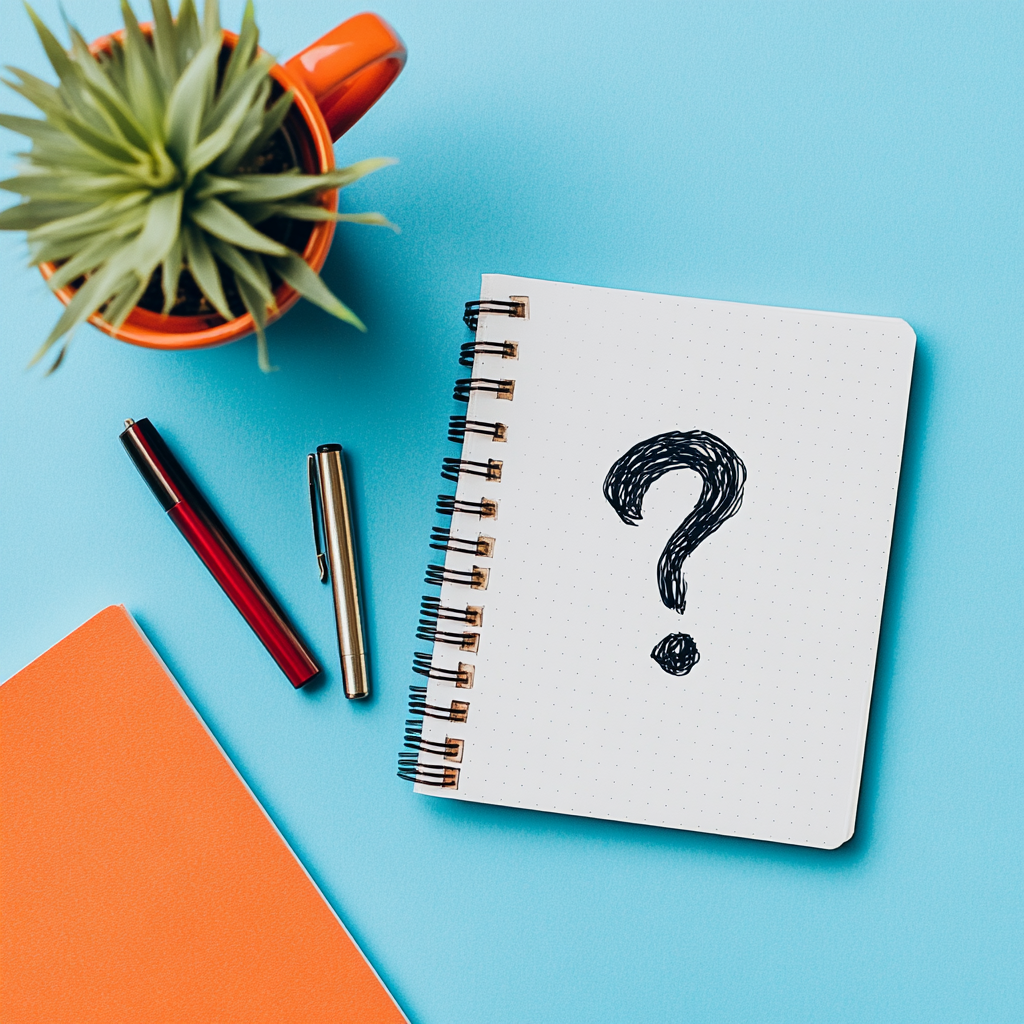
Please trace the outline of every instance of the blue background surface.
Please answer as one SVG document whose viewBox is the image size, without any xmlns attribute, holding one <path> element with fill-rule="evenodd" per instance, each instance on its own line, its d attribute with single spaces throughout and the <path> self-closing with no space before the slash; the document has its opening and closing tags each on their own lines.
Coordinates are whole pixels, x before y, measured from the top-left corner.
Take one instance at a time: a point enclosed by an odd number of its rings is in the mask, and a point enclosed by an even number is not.
<svg viewBox="0 0 1024 1024">
<path fill-rule="evenodd" d="M 130 347 L 83 328 L 55 377 L 23 369 L 59 311 L 15 236 L 0 236 L 2 440 L 0 678 L 8 676 L 109 602 L 130 608 L 413 1020 L 427 1022 L 1019 1022 L 1024 1016 L 1021 979 L 1022 429 L 1024 8 L 1018 3 L 682 4 L 419 3 L 384 0 L 378 9 L 404 36 L 412 57 L 393 89 L 336 147 L 339 162 L 390 154 L 402 161 L 343 194 L 344 208 L 384 210 L 404 233 L 341 225 L 324 277 L 370 326 L 365 337 L 304 303 L 269 331 L 276 375 L 259 374 L 252 342 L 172 356 Z M 487 271 L 722 299 L 903 316 L 920 336 L 857 836 L 830 852 L 420 798 L 395 777 L 424 564 L 456 366 L 461 307 Z M 150 416 L 197 477 L 328 666 L 325 685 L 295 694 L 164 516 L 116 441 L 124 416 Z M 329 591 L 317 583 L 304 478 L 304 453 L 329 440 L 349 449 L 362 541 L 376 696 L 363 706 L 344 702 L 336 662 Z M 357 9 L 318 0 L 260 2 L 264 45 L 287 57 Z M 1 0 L 2 59 L 40 73 L 46 66 L 19 3 Z M 90 38 L 120 24 L 114 0 L 66 0 L 69 14 Z M 58 25 L 57 3 L 39 0 L 41 14 Z M 242 4 L 231 0 L 224 23 L 237 26 Z"/>
</svg>

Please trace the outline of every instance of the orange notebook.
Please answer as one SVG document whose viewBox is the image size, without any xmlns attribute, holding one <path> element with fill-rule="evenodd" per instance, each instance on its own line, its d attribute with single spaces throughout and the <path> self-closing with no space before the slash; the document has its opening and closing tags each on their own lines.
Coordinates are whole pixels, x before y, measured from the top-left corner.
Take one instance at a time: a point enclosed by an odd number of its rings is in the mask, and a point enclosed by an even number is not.
<svg viewBox="0 0 1024 1024">
<path fill-rule="evenodd" d="M 124 608 L 111 605 L 0 687 L 0 1019 L 6 1024 L 228 1022 L 298 1024 L 407 1021 L 344 927 Z"/>
</svg>

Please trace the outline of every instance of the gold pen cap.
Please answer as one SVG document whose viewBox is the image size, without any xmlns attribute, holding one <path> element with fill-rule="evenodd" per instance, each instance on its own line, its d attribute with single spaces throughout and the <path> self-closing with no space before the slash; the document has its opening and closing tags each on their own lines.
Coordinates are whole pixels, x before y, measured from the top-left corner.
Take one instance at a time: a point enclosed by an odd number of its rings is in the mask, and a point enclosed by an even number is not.
<svg viewBox="0 0 1024 1024">
<path fill-rule="evenodd" d="M 308 468 L 314 533 L 321 581 L 331 583 L 335 608 L 339 650 L 345 696 L 351 700 L 369 696 L 369 680 L 363 628 L 357 565 L 342 447 L 336 444 L 318 446 L 316 456 L 308 455 Z M 326 552 L 321 552 L 318 519 L 322 521 Z"/>
</svg>

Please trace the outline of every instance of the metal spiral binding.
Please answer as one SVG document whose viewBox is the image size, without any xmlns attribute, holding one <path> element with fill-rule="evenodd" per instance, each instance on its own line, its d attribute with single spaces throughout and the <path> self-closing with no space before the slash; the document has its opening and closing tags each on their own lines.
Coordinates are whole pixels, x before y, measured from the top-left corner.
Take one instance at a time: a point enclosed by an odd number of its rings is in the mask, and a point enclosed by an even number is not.
<svg viewBox="0 0 1024 1024">
<path fill-rule="evenodd" d="M 399 756 L 399 766 L 398 777 L 406 781 L 433 787 L 454 789 L 458 789 L 459 769 L 454 767 L 426 764 L 421 764 L 416 754 L 403 752 Z"/>
<path fill-rule="evenodd" d="M 417 719 L 406 720 L 405 746 L 410 749 L 432 754 L 454 760 L 461 760 L 462 741 L 448 737 L 442 742 L 424 739 L 422 735 L 422 721 Z"/>
<path fill-rule="evenodd" d="M 425 718 L 457 723 L 468 721 L 469 701 L 452 700 L 446 705 L 427 702 L 428 685 L 411 685 L 408 710 L 413 717 L 406 721 L 404 750 L 399 754 L 398 777 L 415 784 L 457 790 L 465 740 L 446 735 L 443 741 L 423 737 Z M 441 622 L 451 622 L 479 628 L 483 622 L 483 606 L 442 605 L 440 597 L 423 596 L 417 638 L 435 645 L 447 645 L 462 651 L 477 652 L 481 633 L 438 628 Z M 433 652 L 415 652 L 412 671 L 431 682 L 448 684 L 465 690 L 474 687 L 475 665 L 461 661 L 456 669 L 433 665 Z M 431 549 L 488 558 L 493 556 L 495 539 L 481 534 L 475 538 L 453 536 L 449 527 L 436 527 L 431 534 Z M 466 303 L 463 321 L 475 333 L 482 314 L 496 314 L 519 318 L 529 318 L 529 299 L 525 296 L 510 296 L 508 300 L 480 300 Z M 487 588 L 490 570 L 473 564 L 472 569 L 450 569 L 443 565 L 429 564 L 424 581 L 431 586 L 458 584 L 482 591 Z M 458 483 L 461 476 L 474 476 L 493 483 L 501 480 L 503 462 L 492 458 L 484 462 L 458 458 L 444 458 L 441 469 L 443 478 Z M 504 423 L 475 420 L 462 416 L 450 417 L 448 439 L 463 444 L 468 433 L 484 436 L 496 442 L 506 442 L 508 428 Z M 436 512 L 452 518 L 457 513 L 485 519 L 497 519 L 498 501 L 484 497 L 477 501 L 464 501 L 451 494 L 437 496 Z M 457 380 L 453 398 L 468 403 L 473 391 L 512 401 L 515 380 L 471 377 Z M 474 340 L 461 346 L 459 363 L 471 368 L 477 355 L 487 355 L 518 359 L 518 342 Z M 420 756 L 425 755 L 448 763 L 421 763 Z"/>
<path fill-rule="evenodd" d="M 487 589 L 489 577 L 489 569 L 473 566 L 472 570 L 458 570 L 448 569 L 444 566 L 431 564 L 426 567 L 425 584 L 433 586 L 440 586 L 445 583 L 463 585 L 479 590 Z"/>
<path fill-rule="evenodd" d="M 464 608 L 442 606 L 438 597 L 423 596 L 421 600 L 421 615 L 435 623 L 439 620 L 445 620 L 461 622 L 474 626 L 481 626 L 483 622 L 483 607 L 468 605 Z"/>
<path fill-rule="evenodd" d="M 416 652 L 414 656 L 413 667 L 414 672 L 436 681 L 450 683 L 458 688 L 468 689 L 473 687 L 475 676 L 475 665 L 459 662 L 458 669 L 450 669 L 434 666 L 432 660 L 432 655 L 425 652 Z"/>
<path fill-rule="evenodd" d="M 409 707 L 410 713 L 418 716 L 459 723 L 465 723 L 468 718 L 469 703 L 465 701 L 451 700 L 448 707 L 427 703 L 426 696 L 428 687 L 413 685 L 410 689 Z"/>
<path fill-rule="evenodd" d="M 471 331 L 476 332 L 478 325 L 479 316 L 485 314 L 502 314 L 510 317 L 523 318 L 527 316 L 527 302 L 522 300 L 505 301 L 499 300 L 479 300 L 465 303 L 463 321 Z"/>
<path fill-rule="evenodd" d="M 442 494 L 437 497 L 436 511 L 439 515 L 452 516 L 456 513 L 475 515 L 483 519 L 497 519 L 498 504 L 495 500 L 484 498 L 477 502 L 464 501 L 457 499 L 455 495 L 446 495 Z"/>
<path fill-rule="evenodd" d="M 431 535 L 431 548 L 437 550 L 451 551 L 485 557 L 493 557 L 495 538 L 480 535 L 474 540 L 467 538 L 452 537 L 448 528 L 436 527 Z"/>
<path fill-rule="evenodd" d="M 424 625 L 424 620 L 420 620 L 420 630 L 416 634 L 416 638 L 428 642 L 439 643 L 457 647 L 463 652 L 477 653 L 479 649 L 480 634 L 468 632 L 458 633 L 440 630 Z"/>
<path fill-rule="evenodd" d="M 497 482 L 501 480 L 502 468 L 502 460 L 489 459 L 486 463 L 482 462 L 445 457 L 442 462 L 441 477 L 457 483 L 460 475 L 475 476 Z"/>
<path fill-rule="evenodd" d="M 468 402 L 472 392 L 492 394 L 498 399 L 513 400 L 515 381 L 508 379 L 475 378 L 461 378 L 456 381 L 453 393 L 454 400 Z"/>
<path fill-rule="evenodd" d="M 505 359 L 518 359 L 518 344 L 510 341 L 473 341 L 462 344 L 460 352 L 459 363 L 464 366 L 471 367 L 477 354 L 484 355 L 498 355 Z"/>
<path fill-rule="evenodd" d="M 491 437 L 493 441 L 503 442 L 507 440 L 507 427 L 504 423 L 470 420 L 462 416 L 450 416 L 448 439 L 456 443 L 463 443 L 467 432 Z"/>
</svg>

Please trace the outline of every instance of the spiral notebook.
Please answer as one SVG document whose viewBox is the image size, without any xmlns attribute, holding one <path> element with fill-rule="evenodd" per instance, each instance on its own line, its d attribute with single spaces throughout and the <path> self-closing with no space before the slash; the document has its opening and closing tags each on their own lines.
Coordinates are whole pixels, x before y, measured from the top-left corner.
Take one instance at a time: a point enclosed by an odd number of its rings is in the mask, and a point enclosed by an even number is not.
<svg viewBox="0 0 1024 1024">
<path fill-rule="evenodd" d="M 452 453 L 440 467 L 449 489 L 438 497 L 413 667 L 416 673 L 399 772 L 422 794 L 833 849 L 854 831 L 915 346 L 915 333 L 904 320 L 664 296 L 485 274 L 479 301 L 468 303 L 455 399 L 467 404 L 449 423 Z"/>
</svg>

